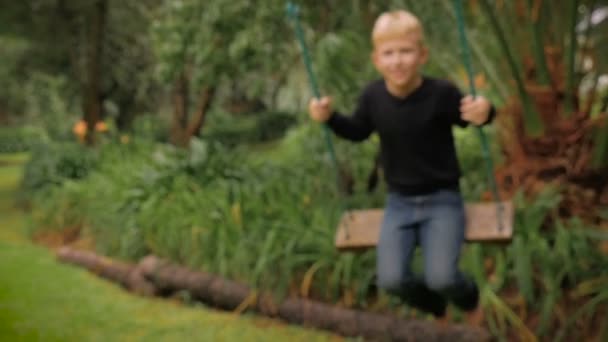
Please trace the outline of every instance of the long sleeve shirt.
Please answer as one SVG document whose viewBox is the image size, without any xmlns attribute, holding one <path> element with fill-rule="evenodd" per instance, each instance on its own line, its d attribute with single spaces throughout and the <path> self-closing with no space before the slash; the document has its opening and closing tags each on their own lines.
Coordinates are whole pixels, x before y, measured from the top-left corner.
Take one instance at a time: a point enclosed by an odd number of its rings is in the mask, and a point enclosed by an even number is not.
<svg viewBox="0 0 608 342">
<path fill-rule="evenodd" d="M 381 145 L 381 157 L 385 178 L 391 191 L 395 191 L 407 195 L 417 195 L 430 193 L 442 189 L 451 189 L 458 190 L 461 172 L 456 152 L 452 130 L 453 124 L 465 128 L 468 123 L 460 118 L 460 102 L 463 95 L 457 87 L 445 80 L 423 77 L 422 84 L 405 98 L 398 98 L 389 93 L 383 80 L 372 81 L 361 93 L 354 113 L 348 117 L 335 111 L 326 124 L 339 136 L 354 141 L 362 141 L 368 138 L 373 132 L 377 132 Z M 493 119 L 496 113 L 493 106 L 486 124 Z"/>
</svg>

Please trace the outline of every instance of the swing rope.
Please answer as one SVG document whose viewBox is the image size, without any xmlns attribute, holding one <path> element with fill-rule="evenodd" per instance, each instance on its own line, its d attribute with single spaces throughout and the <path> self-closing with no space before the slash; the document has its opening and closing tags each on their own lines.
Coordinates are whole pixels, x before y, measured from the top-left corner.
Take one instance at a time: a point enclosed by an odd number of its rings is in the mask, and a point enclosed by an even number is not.
<svg viewBox="0 0 608 342">
<path fill-rule="evenodd" d="M 308 77 L 310 87 L 314 97 L 320 101 L 321 96 L 312 67 L 312 64 L 308 48 L 305 40 L 303 31 L 299 21 L 299 7 L 291 2 L 287 2 L 287 15 L 294 23 L 296 36 L 299 44 Z M 337 190 L 341 200 L 340 206 L 342 207 L 342 211 L 346 212 L 352 220 L 352 213 L 347 210 L 348 206 L 345 199 L 340 194 L 340 184 L 342 184 L 342 177 L 340 173 L 340 169 L 332 139 L 332 133 L 326 123 L 323 123 L 323 129 L 324 137 L 327 149 L 329 152 L 332 163 L 336 174 Z M 350 239 L 349 223 L 345 224 L 345 236 L 347 240 Z"/>
<path fill-rule="evenodd" d="M 313 94 L 316 99 L 320 99 L 321 95 L 312 68 L 312 64 L 308 49 L 305 40 L 303 31 L 299 21 L 299 7 L 291 2 L 288 2 L 287 7 L 287 11 L 288 15 L 294 22 L 296 36 L 300 46 L 309 81 L 310 86 Z M 324 135 L 328 151 L 329 151 L 331 159 L 337 174 L 338 184 L 340 184 L 341 180 L 338 163 L 329 127 L 324 122 L 323 127 Z"/>
<path fill-rule="evenodd" d="M 460 41 L 462 58 L 468 76 L 469 90 L 470 94 L 474 97 L 476 96 L 476 91 L 472 64 L 470 58 L 470 50 L 465 31 L 465 25 L 464 20 L 462 0 L 454 0 L 454 4 Z M 500 199 L 496 180 L 493 171 L 494 168 L 486 135 L 482 127 L 477 125 L 476 129 L 482 146 L 482 153 L 485 161 L 488 180 L 490 184 L 493 195 L 493 198 L 496 203 L 498 211 L 498 230 L 503 231 L 503 222 L 502 218 L 504 213 L 504 209 Z"/>
</svg>

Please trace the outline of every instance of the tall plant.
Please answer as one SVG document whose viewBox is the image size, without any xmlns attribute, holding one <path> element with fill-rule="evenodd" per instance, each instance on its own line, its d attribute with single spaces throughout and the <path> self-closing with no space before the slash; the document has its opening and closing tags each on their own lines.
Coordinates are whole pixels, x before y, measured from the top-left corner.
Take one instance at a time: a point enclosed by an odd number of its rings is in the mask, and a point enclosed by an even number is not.
<svg viewBox="0 0 608 342">
<path fill-rule="evenodd" d="M 556 182 L 564 185 L 563 189 L 566 196 L 561 209 L 566 215 L 579 214 L 591 218 L 597 217 L 588 209 L 608 204 L 607 175 L 608 128 L 606 109 L 601 105 L 603 90 L 598 79 L 608 73 L 608 68 L 600 55 L 603 48 L 601 42 L 608 32 L 608 25 L 599 25 L 597 20 L 592 20 L 594 12 L 596 19 L 604 1 L 594 0 L 571 0 L 560 2 L 536 0 L 501 1 L 496 2 L 481 0 L 472 3 L 469 9 L 474 16 L 475 27 L 488 27 L 493 33 L 493 38 L 479 43 L 483 46 L 495 45 L 499 47 L 498 53 L 491 56 L 493 67 L 508 77 L 499 82 L 509 85 L 510 94 L 498 120 L 500 127 L 498 131 L 505 156 L 505 162 L 498 173 L 504 189 L 509 195 L 522 188 L 530 192 L 535 192 L 545 183 Z"/>
</svg>

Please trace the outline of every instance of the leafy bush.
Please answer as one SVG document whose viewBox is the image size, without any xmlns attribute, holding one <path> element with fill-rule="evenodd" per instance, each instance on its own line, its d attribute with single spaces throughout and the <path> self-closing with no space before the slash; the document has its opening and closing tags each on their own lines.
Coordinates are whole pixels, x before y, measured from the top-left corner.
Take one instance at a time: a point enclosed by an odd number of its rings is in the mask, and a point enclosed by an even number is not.
<svg viewBox="0 0 608 342">
<path fill-rule="evenodd" d="M 282 137 L 288 129 L 296 123 L 296 117 L 292 114 L 281 112 L 263 112 L 235 117 L 225 114 L 219 114 L 220 117 L 210 122 L 209 126 L 204 129 L 203 136 L 210 139 L 217 140 L 227 146 L 234 146 L 242 144 L 253 144 L 278 139 Z"/>
<path fill-rule="evenodd" d="M 132 130 L 133 134 L 141 139 L 145 139 L 155 141 L 165 142 L 169 141 L 170 124 L 169 119 L 162 115 L 145 114 L 145 115 L 136 116 L 132 125 Z"/>
<path fill-rule="evenodd" d="M 18 127 L 0 127 L 0 153 L 11 153 L 28 151 L 35 145 L 40 143 L 45 137 L 45 132 L 39 128 L 28 126 L 22 126 Z"/>
<path fill-rule="evenodd" d="M 484 158 L 484 153 L 478 132 L 472 127 L 464 129 L 458 128 L 454 129 L 454 135 L 457 152 L 462 171 L 461 188 L 464 198 L 470 201 L 478 201 L 482 193 L 491 189 L 488 177 L 486 160 Z M 489 152 L 494 166 L 498 166 L 502 161 L 499 157 L 498 145 L 494 140 L 495 135 L 494 132 L 495 127 L 492 126 L 484 128 L 489 146 Z"/>
<path fill-rule="evenodd" d="M 608 304 L 608 273 L 605 266 L 608 262 L 608 256 L 597 248 L 597 241 L 608 240 L 608 236 L 599 234 L 596 228 L 583 224 L 579 219 L 562 220 L 555 218 L 554 213 L 561 200 L 555 188 L 547 188 L 535 199 L 527 199 L 520 193 L 514 199 L 516 209 L 514 238 L 510 244 L 502 246 L 482 245 L 478 244 L 468 245 L 463 256 L 463 265 L 476 279 L 482 290 L 482 299 L 489 327 L 496 336 L 506 336 L 511 331 L 519 335 L 521 340 L 536 336 L 557 339 L 569 336 L 571 340 L 579 331 L 572 329 L 573 323 L 581 324 L 592 321 L 600 310 L 595 308 L 598 304 Z M 577 313 L 568 318 L 555 314 L 556 309 Z M 518 302 L 508 304 L 516 296 Z M 573 303 L 572 298 L 578 298 L 579 303 Z M 534 315 L 534 324 L 530 327 L 530 321 Z M 551 329 L 555 326 L 560 327 L 557 331 Z"/>
<path fill-rule="evenodd" d="M 251 157 L 251 151 L 242 149 L 227 150 L 222 144 L 195 139 L 191 143 L 191 151 L 186 151 L 162 144 L 132 141 L 128 144 L 107 144 L 101 148 L 96 169 L 82 182 L 63 182 L 62 188 L 68 186 L 72 190 L 51 192 L 36 199 L 35 208 L 45 207 L 45 202 L 60 202 L 35 216 L 39 222 L 59 222 L 56 215 L 63 210 L 70 215 L 70 222 L 86 222 L 88 231 L 93 234 L 99 249 L 104 253 L 133 260 L 151 252 L 174 260 L 255 284 L 261 287 L 286 290 L 293 279 L 299 279 L 313 266 L 316 274 L 330 284 L 328 288 L 312 282 L 309 290 L 317 296 L 337 298 L 352 281 L 359 284 L 361 301 L 365 298 L 365 290 L 371 284 L 373 272 L 373 254 L 367 253 L 359 257 L 340 255 L 333 247 L 334 230 L 342 208 L 342 202 L 336 197 L 334 172 L 323 153 L 313 153 L 312 157 L 304 158 L 316 144 L 300 144 L 299 157 L 285 164 L 274 161 L 259 163 Z M 73 208 L 79 208 L 81 217 L 73 217 Z M 278 273 L 270 265 L 282 267 Z M 342 270 L 337 273 L 333 271 L 336 266 Z"/>
<path fill-rule="evenodd" d="M 78 180 L 86 177 L 91 170 L 95 167 L 97 160 L 96 152 L 81 145 L 76 143 L 66 142 L 48 142 L 44 144 L 38 144 L 33 147 L 31 151 L 31 156 L 25 167 L 22 185 L 23 190 L 29 193 L 42 190 L 49 186 L 60 185 L 67 180 Z"/>
<path fill-rule="evenodd" d="M 78 96 L 71 90 L 72 84 L 64 77 L 49 75 L 41 72 L 37 72 L 32 74 L 22 87 L 22 91 L 24 120 L 43 129 L 50 138 L 54 140 L 68 140 L 72 138 L 72 126 L 79 118 L 81 111 L 78 104 Z"/>
</svg>

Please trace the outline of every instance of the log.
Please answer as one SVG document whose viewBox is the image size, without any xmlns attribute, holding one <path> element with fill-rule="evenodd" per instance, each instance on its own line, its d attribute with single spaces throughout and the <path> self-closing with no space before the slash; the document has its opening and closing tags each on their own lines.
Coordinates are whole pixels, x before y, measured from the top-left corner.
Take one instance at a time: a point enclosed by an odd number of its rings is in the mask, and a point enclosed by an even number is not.
<svg viewBox="0 0 608 342">
<path fill-rule="evenodd" d="M 492 341 L 491 336 L 483 329 L 461 325 L 452 325 L 439 329 L 436 323 L 427 321 L 403 319 L 394 315 L 371 313 L 365 311 L 338 307 L 310 300 L 290 297 L 278 306 L 269 294 L 259 296 L 250 308 L 271 317 L 278 317 L 290 323 L 330 331 L 348 337 L 361 336 L 368 339 L 398 341 Z M 174 290 L 180 289 L 189 291 L 196 298 L 224 309 L 235 310 L 252 297 L 252 290 L 247 286 L 206 273 L 189 269 L 149 255 L 141 263 L 144 276 L 162 288 Z"/>
<path fill-rule="evenodd" d="M 194 272 L 184 267 L 171 264 L 154 256 L 147 256 L 140 263 L 140 268 L 145 278 L 154 283 L 157 288 L 162 292 L 166 292 L 186 290 L 195 298 L 213 306 L 228 310 L 232 310 L 236 308 L 247 299 L 251 292 L 250 288 L 244 285 L 212 275 L 201 272 Z"/>
<path fill-rule="evenodd" d="M 92 252 L 76 250 L 68 247 L 61 247 L 57 253 L 57 257 L 60 261 L 84 267 L 90 271 L 104 278 L 112 281 L 118 283 L 125 288 L 140 295 L 153 296 L 159 293 L 153 283 L 144 277 L 140 267 L 136 265 L 113 260 L 96 254 Z"/>
<path fill-rule="evenodd" d="M 348 337 L 362 337 L 371 340 L 408 341 L 492 341 L 491 337 L 484 329 L 462 325 L 452 325 L 440 328 L 436 323 L 422 320 L 403 319 L 395 315 L 375 313 L 339 307 L 315 301 L 298 298 L 288 298 L 279 304 L 270 294 L 258 294 L 248 286 L 207 273 L 193 270 L 153 256 L 144 257 L 137 265 L 115 261 L 90 252 L 78 251 L 65 247 L 58 252 L 59 260 L 82 266 L 107 279 L 120 283 L 127 289 L 148 295 L 187 290 L 196 299 L 219 308 L 240 312 L 248 308 L 269 317 L 282 319 L 286 322 L 329 331 Z"/>
</svg>

